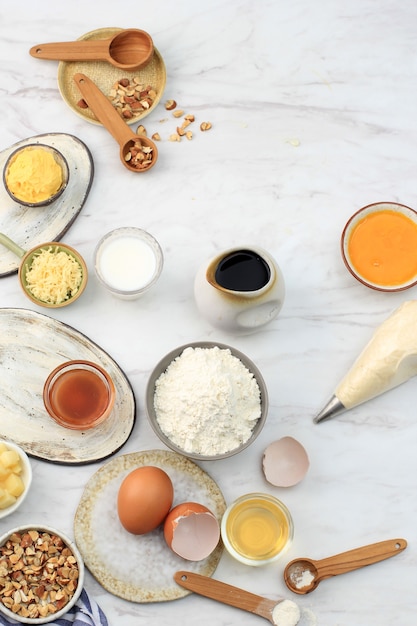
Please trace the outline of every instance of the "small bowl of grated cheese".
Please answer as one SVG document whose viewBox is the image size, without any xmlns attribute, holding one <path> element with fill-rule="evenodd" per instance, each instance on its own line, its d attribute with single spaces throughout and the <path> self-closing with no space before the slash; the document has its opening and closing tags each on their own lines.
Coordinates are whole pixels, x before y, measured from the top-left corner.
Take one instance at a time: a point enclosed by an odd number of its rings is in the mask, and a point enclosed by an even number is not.
<svg viewBox="0 0 417 626">
<path fill-rule="evenodd" d="M 73 248 L 65 244 L 57 242 L 48 242 L 37 246 L 28 251 L 23 249 L 6 235 L 0 232 L 0 244 L 5 246 L 12 252 L 21 258 L 18 274 L 21 287 L 28 298 L 34 303 L 44 307 L 57 308 L 69 305 L 79 298 L 85 289 L 88 278 L 87 266 L 82 256 Z"/>
<path fill-rule="evenodd" d="M 70 246 L 55 242 L 49 242 L 36 247 L 26 253 L 21 262 L 19 269 L 19 277 L 20 283 L 27 297 L 38 305 L 51 308 L 58 308 L 66 306 L 77 300 L 85 289 L 88 278 L 88 273 L 85 261 L 79 253 Z"/>
<path fill-rule="evenodd" d="M 154 369 L 148 381 L 146 392 L 146 405 L 148 417 L 153 430 L 166 446 L 187 457 L 197 460 L 219 460 L 236 454 L 247 448 L 257 437 L 265 424 L 268 408 L 268 397 L 266 385 L 260 371 L 248 357 L 231 346 L 210 342 L 196 342 L 178 347 L 161 359 Z"/>
</svg>

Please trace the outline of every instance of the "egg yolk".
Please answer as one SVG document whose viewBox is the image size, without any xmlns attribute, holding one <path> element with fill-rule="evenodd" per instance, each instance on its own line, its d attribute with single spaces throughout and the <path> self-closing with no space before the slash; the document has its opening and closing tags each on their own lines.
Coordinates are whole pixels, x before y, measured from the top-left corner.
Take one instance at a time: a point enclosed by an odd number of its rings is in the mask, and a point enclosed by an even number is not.
<svg viewBox="0 0 417 626">
<path fill-rule="evenodd" d="M 363 279 L 382 286 L 394 286 L 403 284 L 413 279 L 417 274 L 417 225 L 413 220 L 399 212 L 387 210 L 373 212 L 365 216 L 353 229 L 348 242 L 348 253 L 352 265 Z"/>
</svg>

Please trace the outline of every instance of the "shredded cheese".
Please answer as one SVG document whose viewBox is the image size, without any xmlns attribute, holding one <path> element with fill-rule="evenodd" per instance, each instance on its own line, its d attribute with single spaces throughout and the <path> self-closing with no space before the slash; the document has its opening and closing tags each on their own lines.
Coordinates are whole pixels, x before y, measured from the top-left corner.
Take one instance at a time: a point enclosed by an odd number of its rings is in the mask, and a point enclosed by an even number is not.
<svg viewBox="0 0 417 626">
<path fill-rule="evenodd" d="M 48 304 L 59 304 L 71 298 L 78 292 L 82 279 L 82 269 L 79 263 L 74 257 L 57 247 L 49 247 L 48 249 L 42 248 L 39 253 L 34 256 L 30 266 L 26 265 L 26 273 L 25 277 L 28 291 L 37 299 Z"/>
</svg>

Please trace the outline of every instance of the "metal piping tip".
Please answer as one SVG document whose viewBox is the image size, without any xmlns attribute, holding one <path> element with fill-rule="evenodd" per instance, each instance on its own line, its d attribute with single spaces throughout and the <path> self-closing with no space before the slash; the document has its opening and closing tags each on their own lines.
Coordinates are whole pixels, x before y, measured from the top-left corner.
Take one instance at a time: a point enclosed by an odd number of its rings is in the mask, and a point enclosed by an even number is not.
<svg viewBox="0 0 417 626">
<path fill-rule="evenodd" d="M 323 421 L 329 420 L 347 410 L 346 408 L 342 403 L 334 394 L 332 397 L 323 409 L 314 417 L 313 422 L 317 424 Z"/>
</svg>

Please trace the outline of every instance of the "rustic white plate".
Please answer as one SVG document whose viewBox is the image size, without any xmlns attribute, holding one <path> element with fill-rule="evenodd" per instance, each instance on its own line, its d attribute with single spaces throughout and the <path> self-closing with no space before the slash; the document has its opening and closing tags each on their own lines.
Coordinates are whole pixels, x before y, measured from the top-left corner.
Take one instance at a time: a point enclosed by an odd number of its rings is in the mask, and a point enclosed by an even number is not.
<svg viewBox="0 0 417 626">
<path fill-rule="evenodd" d="M 84 143 L 74 136 L 66 134 L 54 133 L 34 136 L 23 140 L 0 152 L 0 231 L 8 236 L 23 249 L 28 250 L 39 244 L 50 241 L 59 241 L 68 230 L 80 212 L 86 200 L 90 190 L 94 173 L 94 167 L 91 153 Z M 4 187 L 3 178 L 3 169 L 9 155 L 17 148 L 32 143 L 41 143 L 55 147 L 63 154 L 68 163 L 70 175 L 67 187 L 58 199 L 46 207 L 35 208 L 31 207 L 25 207 L 11 200 Z M 17 272 L 21 260 L 14 254 L 0 245 L 0 277 Z"/>
<path fill-rule="evenodd" d="M 185 568 L 209 576 L 215 571 L 223 551 L 221 541 L 210 556 L 199 562 L 186 561 L 171 551 L 165 543 L 162 526 L 152 532 L 139 536 L 128 533 L 121 525 L 117 512 L 117 496 L 119 488 L 126 475 L 138 467 L 152 465 L 162 468 L 170 477 L 174 488 L 174 506 L 185 501 L 199 502 L 209 508 L 220 521 L 226 507 L 224 497 L 214 480 L 194 462 L 175 452 L 159 450 L 149 450 L 115 457 L 97 471 L 88 481 L 75 514 L 74 529 L 75 540 L 86 566 L 99 583 L 109 592 L 124 599 L 139 603 L 159 602 L 173 600 L 188 595 L 190 592 L 176 584 L 173 578 L 175 572 Z"/>
<path fill-rule="evenodd" d="M 134 394 L 127 378 L 115 361 L 96 344 L 83 334 L 66 324 L 34 311 L 17 308 L 0 308 L 0 368 L 1 374 L 0 397 L 0 430 L 2 438 L 10 440 L 24 449 L 27 454 L 37 458 L 63 464 L 87 464 L 107 458 L 121 448 L 130 436 L 135 422 L 136 410 Z M 76 431 L 62 427 L 49 417 L 44 407 L 42 395 L 44 382 L 51 370 L 61 363 L 73 359 L 91 360 L 103 366 L 113 379 L 116 389 L 116 400 L 112 413 L 105 422 L 90 430 Z"/>
<path fill-rule="evenodd" d="M 58 68 L 58 84 L 61 95 L 66 104 L 78 115 L 84 119 L 94 124 L 101 125 L 91 110 L 79 107 L 78 103 L 82 96 L 73 79 L 75 74 L 82 73 L 88 76 L 99 88 L 105 95 L 109 95 L 114 83 L 123 78 L 131 80 L 136 76 L 140 78 L 140 82 L 153 88 L 157 94 L 150 108 L 135 115 L 130 119 L 125 121 L 129 124 L 133 124 L 146 116 L 156 108 L 163 94 L 166 82 L 166 70 L 164 62 L 158 50 L 154 47 L 154 54 L 147 66 L 135 71 L 128 71 L 119 69 L 105 61 L 60 61 Z M 87 33 L 79 38 L 79 40 L 96 40 L 110 38 L 122 30 L 121 28 L 102 28 Z"/>
</svg>

